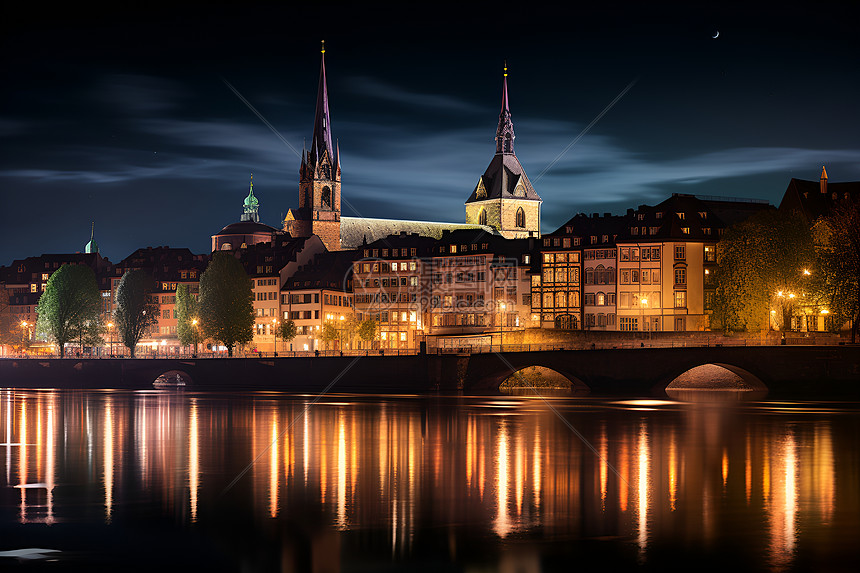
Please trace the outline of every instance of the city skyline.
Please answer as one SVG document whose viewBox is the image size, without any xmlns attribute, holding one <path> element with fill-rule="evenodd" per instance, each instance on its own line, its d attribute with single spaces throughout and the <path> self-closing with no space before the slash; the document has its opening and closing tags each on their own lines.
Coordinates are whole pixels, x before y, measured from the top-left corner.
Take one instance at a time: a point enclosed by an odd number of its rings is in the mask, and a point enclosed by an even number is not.
<svg viewBox="0 0 860 573">
<path fill-rule="evenodd" d="M 639 7 L 587 8 L 576 14 L 458 12 L 458 19 L 436 14 L 405 26 L 397 13 L 371 14 L 344 7 L 320 20 L 313 5 L 292 9 L 254 7 L 239 15 L 219 8 L 202 15 L 188 8 L 175 11 L 169 20 L 120 8 L 94 13 L 53 13 L 21 27 L 9 23 L 27 18 L 24 8 L 6 23 L 3 43 L 14 85 L 3 92 L 0 131 L 5 151 L 0 169 L 3 199 L 14 208 L 4 210 L 0 264 L 43 253 L 83 251 L 92 220 L 102 253 L 116 262 L 143 245 L 170 245 L 207 253 L 211 235 L 238 218 L 252 171 L 262 221 L 280 228 L 279 217 L 298 204 L 298 150 L 311 137 L 321 40 L 325 39 L 333 132 L 342 150 L 344 215 L 464 222 L 464 203 L 493 154 L 501 91 L 503 61 L 507 60 L 516 152 L 543 201 L 543 232 L 551 232 L 577 212 L 614 212 L 663 200 L 673 192 L 764 199 L 777 204 L 791 177 L 815 181 L 824 163 L 832 181 L 860 180 L 860 149 L 855 138 L 860 122 L 856 42 L 850 38 L 848 10 L 837 3 L 813 10 L 789 5 L 780 10 L 678 9 L 660 13 Z M 279 134 L 275 134 L 236 95 L 244 97 Z M 35 206 L 35 215 L 22 216 L 23 205 Z"/>
</svg>

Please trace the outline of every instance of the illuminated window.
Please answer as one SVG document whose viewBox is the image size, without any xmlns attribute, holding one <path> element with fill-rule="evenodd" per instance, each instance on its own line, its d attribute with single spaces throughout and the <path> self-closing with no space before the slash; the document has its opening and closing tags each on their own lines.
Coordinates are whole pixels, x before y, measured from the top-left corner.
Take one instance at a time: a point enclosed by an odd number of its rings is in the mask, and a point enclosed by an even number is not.
<svg viewBox="0 0 860 573">
<path fill-rule="evenodd" d="M 674 291 L 674 304 L 675 308 L 686 308 L 686 291 Z"/>
<path fill-rule="evenodd" d="M 526 219 L 524 210 L 520 207 L 517 211 L 516 216 L 516 226 L 522 228 L 526 226 Z"/>
</svg>

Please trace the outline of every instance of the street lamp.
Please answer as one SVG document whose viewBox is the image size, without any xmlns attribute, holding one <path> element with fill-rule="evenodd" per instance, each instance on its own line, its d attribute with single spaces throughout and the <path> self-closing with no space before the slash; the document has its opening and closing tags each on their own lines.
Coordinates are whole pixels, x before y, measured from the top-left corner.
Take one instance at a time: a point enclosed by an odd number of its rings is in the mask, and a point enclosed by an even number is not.
<svg viewBox="0 0 860 573">
<path fill-rule="evenodd" d="M 274 348 L 274 352 L 277 353 L 277 326 L 278 322 L 276 318 L 273 318 L 272 321 L 273 343 Z"/>
<path fill-rule="evenodd" d="M 197 354 L 198 346 L 198 319 L 194 317 L 191 321 L 194 333 L 193 339 L 194 341 L 194 348 L 195 346 L 194 352 L 195 356 Z"/>
<path fill-rule="evenodd" d="M 649 334 L 649 342 L 651 339 L 651 331 L 650 324 L 646 327 L 644 312 L 645 308 L 647 307 L 648 301 L 647 297 L 642 297 L 640 300 L 640 309 L 642 316 L 642 321 L 643 329 L 647 330 Z"/>
<path fill-rule="evenodd" d="M 503 351 L 504 334 L 505 316 L 506 305 L 503 301 L 499 303 L 500 311 L 501 309 L 500 318 L 500 351 Z"/>
<path fill-rule="evenodd" d="M 25 341 L 28 336 L 27 337 L 28 330 L 27 330 L 29 325 L 26 321 L 22 321 L 20 324 L 22 329 L 22 355 L 24 352 L 24 347 Z"/>
<path fill-rule="evenodd" d="M 110 343 L 109 350 L 110 356 L 113 357 L 113 351 L 112 347 L 113 343 L 113 331 L 114 323 L 110 322 L 106 324 L 109 330 Z"/>
</svg>

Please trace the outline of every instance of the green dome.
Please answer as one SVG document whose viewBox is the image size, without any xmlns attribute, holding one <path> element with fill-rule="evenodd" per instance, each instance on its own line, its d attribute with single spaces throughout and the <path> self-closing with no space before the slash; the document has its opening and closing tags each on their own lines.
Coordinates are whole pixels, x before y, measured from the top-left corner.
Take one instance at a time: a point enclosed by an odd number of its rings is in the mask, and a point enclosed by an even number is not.
<svg viewBox="0 0 860 573">
<path fill-rule="evenodd" d="M 85 253 L 97 253 L 99 252 L 99 248 L 97 244 L 94 239 L 91 239 L 85 246 Z"/>
</svg>

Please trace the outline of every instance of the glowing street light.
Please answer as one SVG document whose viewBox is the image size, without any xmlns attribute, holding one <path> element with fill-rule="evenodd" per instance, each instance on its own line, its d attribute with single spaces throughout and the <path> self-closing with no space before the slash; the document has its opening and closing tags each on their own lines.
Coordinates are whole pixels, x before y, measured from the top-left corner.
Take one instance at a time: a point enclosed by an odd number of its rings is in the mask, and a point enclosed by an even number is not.
<svg viewBox="0 0 860 573">
<path fill-rule="evenodd" d="M 23 354 L 24 348 L 25 340 L 29 338 L 28 333 L 28 327 L 30 326 L 28 322 L 24 321 L 23 320 L 20 324 L 20 325 L 22 329 L 22 352 Z"/>
<path fill-rule="evenodd" d="M 109 331 L 110 341 L 109 352 L 111 357 L 113 357 L 113 348 L 112 350 L 113 342 L 113 331 L 114 323 L 112 322 L 108 322 L 107 325 Z"/>
</svg>

